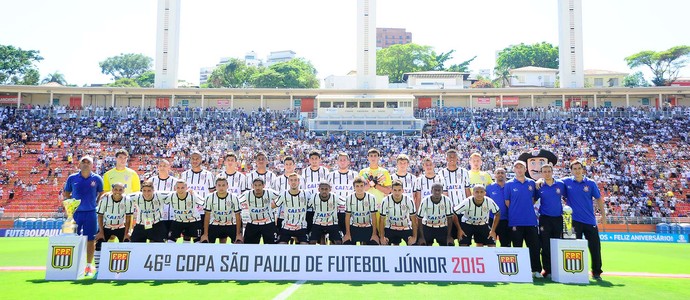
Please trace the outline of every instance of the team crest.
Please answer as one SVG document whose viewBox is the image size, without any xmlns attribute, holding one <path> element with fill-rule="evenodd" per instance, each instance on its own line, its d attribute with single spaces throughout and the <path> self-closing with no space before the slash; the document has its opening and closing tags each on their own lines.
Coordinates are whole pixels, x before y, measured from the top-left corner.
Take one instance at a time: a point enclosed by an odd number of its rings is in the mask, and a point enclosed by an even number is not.
<svg viewBox="0 0 690 300">
<path fill-rule="evenodd" d="M 405 214 L 408 212 L 408 208 L 407 205 L 403 205 L 402 207 L 401 205 L 401 210 L 403 214 Z"/>
<path fill-rule="evenodd" d="M 517 254 L 499 254 L 498 256 L 499 266 L 499 270 L 501 274 L 510 276 L 517 275 L 519 271 L 518 267 Z"/>
<path fill-rule="evenodd" d="M 528 186 L 528 190 L 531 191 L 533 190 L 533 187 L 532 186 Z"/>
<path fill-rule="evenodd" d="M 367 211 L 369 208 L 369 204 L 366 200 L 363 204 L 364 207 Z"/>
<path fill-rule="evenodd" d="M 556 192 L 557 194 L 561 194 L 561 192 L 560 188 L 556 188 Z"/>
<path fill-rule="evenodd" d="M 129 265 L 130 251 L 111 251 L 110 256 L 109 271 L 115 273 L 122 273 L 127 271 Z"/>
<path fill-rule="evenodd" d="M 584 259 L 583 261 L 584 250 L 563 250 L 563 267 L 564 271 L 572 273 L 578 273 L 583 272 L 584 268 Z"/>
<path fill-rule="evenodd" d="M 589 192 L 589 187 L 588 186 L 584 186 L 583 190 L 585 191 L 583 192 Z"/>
<path fill-rule="evenodd" d="M 96 182 L 95 181 L 91 181 L 91 184 L 89 184 L 93 187 L 95 187 L 96 186 Z"/>
<path fill-rule="evenodd" d="M 73 258 L 74 246 L 53 246 L 51 265 L 53 268 L 62 270 L 71 268 L 73 263 Z"/>
</svg>

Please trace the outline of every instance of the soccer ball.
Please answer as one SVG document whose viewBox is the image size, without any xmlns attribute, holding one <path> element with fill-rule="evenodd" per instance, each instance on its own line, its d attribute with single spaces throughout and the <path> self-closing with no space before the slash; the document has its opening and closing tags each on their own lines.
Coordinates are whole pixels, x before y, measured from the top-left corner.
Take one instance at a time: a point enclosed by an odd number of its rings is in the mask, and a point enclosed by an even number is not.
<svg viewBox="0 0 690 300">
<path fill-rule="evenodd" d="M 563 214 L 569 215 L 572 214 L 572 208 L 569 206 L 564 206 L 563 209 Z"/>
</svg>

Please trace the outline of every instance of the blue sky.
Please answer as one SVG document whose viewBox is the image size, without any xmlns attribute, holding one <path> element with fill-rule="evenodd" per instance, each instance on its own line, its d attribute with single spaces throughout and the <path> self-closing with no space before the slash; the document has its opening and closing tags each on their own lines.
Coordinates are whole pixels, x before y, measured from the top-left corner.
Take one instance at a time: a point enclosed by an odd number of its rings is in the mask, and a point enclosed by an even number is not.
<svg viewBox="0 0 690 300">
<path fill-rule="evenodd" d="M 253 50 L 264 60 L 270 51 L 291 50 L 315 64 L 320 79 L 330 75 L 343 75 L 356 68 L 355 44 L 356 0 L 325 1 L 321 0 L 256 0 L 250 1 L 182 0 L 180 44 L 180 78 L 198 84 L 199 68 L 215 65 L 221 57 L 243 57 L 245 53 Z M 1 0 L 0 43 L 40 51 L 45 60 L 38 64 L 42 76 L 55 71 L 63 73 L 70 84 L 108 83 L 111 79 L 99 71 L 98 62 L 121 53 L 141 53 L 155 58 L 156 17 L 157 0 L 129 0 L 107 1 L 71 0 L 56 1 L 44 0 Z M 413 42 L 433 46 L 439 53 L 455 49 L 454 64 L 477 55 L 470 67 L 473 71 L 493 68 L 496 52 L 512 44 L 546 41 L 557 45 L 557 0 L 414 1 L 406 0 L 377 0 L 377 27 L 404 27 L 413 34 Z M 584 68 L 631 72 L 622 58 L 642 50 L 664 50 L 677 45 L 690 45 L 690 35 L 687 31 L 687 14 L 690 10 L 690 1 L 676 0 L 583 0 Z M 690 76 L 690 67 L 681 71 L 681 76 Z"/>
</svg>

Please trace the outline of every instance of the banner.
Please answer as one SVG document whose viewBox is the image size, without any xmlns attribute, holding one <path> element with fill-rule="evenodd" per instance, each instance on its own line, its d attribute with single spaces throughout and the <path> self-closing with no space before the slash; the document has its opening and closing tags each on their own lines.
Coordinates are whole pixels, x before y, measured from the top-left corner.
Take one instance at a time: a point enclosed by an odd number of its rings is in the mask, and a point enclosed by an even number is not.
<svg viewBox="0 0 690 300">
<path fill-rule="evenodd" d="M 16 104 L 18 101 L 18 95 L 0 95 L 0 104 Z"/>
<path fill-rule="evenodd" d="M 56 236 L 60 234 L 61 229 L 0 229 L 0 237 L 45 237 Z"/>
<path fill-rule="evenodd" d="M 184 244 L 152 243 L 102 243 L 98 280 L 305 280 L 328 281 L 462 281 L 485 282 L 532 282 L 528 248 L 425 247 L 371 246 L 266 245 Z"/>
<path fill-rule="evenodd" d="M 519 104 L 519 97 L 517 96 L 503 96 L 502 103 L 503 101 L 503 106 L 518 106 Z M 499 107 L 501 106 L 501 101 L 500 97 L 496 97 L 496 102 L 497 102 L 496 106 Z"/>
<path fill-rule="evenodd" d="M 683 234 L 668 234 L 646 233 L 604 233 L 600 232 L 599 235 L 601 241 L 608 241 L 631 242 L 645 242 L 668 243 L 688 243 L 688 236 Z"/>
<path fill-rule="evenodd" d="M 482 105 L 490 104 L 491 102 L 491 98 L 489 97 L 476 97 L 477 101 L 477 104 Z"/>
</svg>

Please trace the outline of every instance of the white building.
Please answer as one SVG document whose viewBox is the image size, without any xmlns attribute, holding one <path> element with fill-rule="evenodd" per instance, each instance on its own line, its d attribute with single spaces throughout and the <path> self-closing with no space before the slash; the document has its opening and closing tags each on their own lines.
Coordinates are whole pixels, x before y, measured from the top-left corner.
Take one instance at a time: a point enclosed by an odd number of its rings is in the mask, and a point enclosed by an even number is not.
<svg viewBox="0 0 690 300">
<path fill-rule="evenodd" d="M 178 70 L 179 50 L 180 14 L 180 0 L 158 0 L 157 24 L 156 47 L 155 70 L 155 75 L 154 88 L 177 88 Z"/>
<path fill-rule="evenodd" d="M 245 53 L 244 59 L 247 65 L 250 66 L 259 66 L 263 65 L 263 63 L 261 59 L 259 59 L 256 53 L 257 52 L 252 51 Z"/>
<path fill-rule="evenodd" d="M 470 73 L 460 72 L 434 71 L 425 71 L 421 72 L 412 72 L 403 74 L 403 81 L 407 82 L 407 88 L 416 89 L 459 89 L 468 88 L 471 84 L 469 77 Z"/>
<path fill-rule="evenodd" d="M 290 50 L 284 50 L 282 51 L 278 51 L 270 52 L 267 59 L 266 66 L 270 66 L 276 63 L 289 61 L 295 58 L 296 57 L 296 53 L 294 51 Z"/>
<path fill-rule="evenodd" d="M 582 0 L 558 0 L 559 46 L 559 64 L 560 88 L 584 88 L 584 78 L 582 32 Z"/>
<path fill-rule="evenodd" d="M 529 66 L 510 70 L 510 87 L 554 87 L 558 71 L 557 69 Z"/>
</svg>

